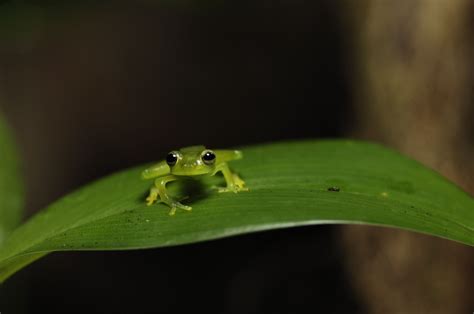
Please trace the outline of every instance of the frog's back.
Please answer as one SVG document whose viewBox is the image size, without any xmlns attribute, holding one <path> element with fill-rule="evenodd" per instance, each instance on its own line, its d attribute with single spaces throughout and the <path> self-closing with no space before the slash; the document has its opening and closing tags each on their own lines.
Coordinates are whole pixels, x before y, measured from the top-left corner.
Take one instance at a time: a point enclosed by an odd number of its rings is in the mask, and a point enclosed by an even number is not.
<svg viewBox="0 0 474 314">
<path fill-rule="evenodd" d="M 179 150 L 183 153 L 194 153 L 192 152 L 200 153 L 207 148 L 204 147 L 206 146 L 200 145 L 196 145 L 194 146 L 190 146 L 182 148 Z"/>
</svg>

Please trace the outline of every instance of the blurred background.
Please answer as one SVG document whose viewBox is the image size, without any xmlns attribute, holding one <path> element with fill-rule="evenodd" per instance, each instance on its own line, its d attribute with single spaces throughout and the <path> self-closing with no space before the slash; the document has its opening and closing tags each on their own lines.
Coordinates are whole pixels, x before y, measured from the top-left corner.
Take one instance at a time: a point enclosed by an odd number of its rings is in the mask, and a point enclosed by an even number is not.
<svg viewBox="0 0 474 314">
<path fill-rule="evenodd" d="M 26 218 L 68 192 L 92 180 L 127 167 L 161 158 L 168 150 L 193 144 L 225 148 L 286 139 L 345 137 L 373 140 L 390 146 L 441 172 L 469 192 L 474 194 L 474 57 L 474 2 L 469 0 L 337 1 L 262 0 L 190 1 L 22 1 L 0 1 L 0 107 L 14 130 L 23 159 L 23 173 L 27 187 L 27 207 Z M 318 226 L 266 232 L 198 244 L 144 251 L 61 253 L 51 254 L 21 271 L 0 287 L 0 312 L 5 313 L 181 313 L 187 311 L 225 313 L 471 313 L 474 309 L 474 252 L 471 248 L 444 240 L 403 231 L 363 226 Z"/>
</svg>

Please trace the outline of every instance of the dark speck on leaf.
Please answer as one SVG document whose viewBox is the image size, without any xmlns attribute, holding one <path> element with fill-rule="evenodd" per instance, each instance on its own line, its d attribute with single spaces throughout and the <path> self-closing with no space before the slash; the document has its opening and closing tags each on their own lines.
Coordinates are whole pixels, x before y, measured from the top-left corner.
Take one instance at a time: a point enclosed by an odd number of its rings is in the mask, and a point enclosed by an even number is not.
<svg viewBox="0 0 474 314">
<path fill-rule="evenodd" d="M 333 192 L 339 192 L 340 190 L 340 188 L 338 187 L 330 187 L 329 186 L 328 191 Z"/>
</svg>

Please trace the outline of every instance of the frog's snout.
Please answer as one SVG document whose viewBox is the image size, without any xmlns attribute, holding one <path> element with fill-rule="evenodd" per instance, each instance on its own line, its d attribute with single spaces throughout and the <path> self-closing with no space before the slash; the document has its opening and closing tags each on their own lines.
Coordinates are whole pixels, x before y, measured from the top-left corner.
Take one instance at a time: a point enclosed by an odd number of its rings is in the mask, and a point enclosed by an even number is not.
<svg viewBox="0 0 474 314">
<path fill-rule="evenodd" d="M 184 168 L 195 168 L 198 164 L 194 162 L 190 163 L 185 163 L 181 166 Z"/>
</svg>

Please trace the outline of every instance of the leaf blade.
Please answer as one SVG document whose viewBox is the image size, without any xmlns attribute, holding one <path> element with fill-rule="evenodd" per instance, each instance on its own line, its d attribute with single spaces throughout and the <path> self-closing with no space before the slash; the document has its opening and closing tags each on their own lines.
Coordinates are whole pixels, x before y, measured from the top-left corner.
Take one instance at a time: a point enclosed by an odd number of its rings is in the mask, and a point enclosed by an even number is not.
<svg viewBox="0 0 474 314">
<path fill-rule="evenodd" d="M 244 159 L 232 163 L 231 167 L 241 174 L 246 181 L 251 192 L 219 194 L 203 190 L 192 200 L 193 212 L 179 212 L 173 217 L 167 216 L 168 210 L 164 205 L 146 207 L 143 201 L 151 182 L 139 180 L 143 166 L 121 172 L 98 181 L 63 198 L 32 219 L 14 233 L 5 248 L 0 251 L 0 281 L 8 277 L 2 275 L 2 269 L 15 262 L 15 256 L 69 250 L 98 250 L 148 248 L 182 244 L 219 238 L 239 234 L 264 230 L 302 225 L 328 223 L 362 223 L 402 228 L 446 238 L 474 246 L 474 201 L 469 195 L 431 170 L 414 161 L 375 144 L 340 140 L 336 141 L 305 141 L 264 145 L 244 149 Z M 179 194 L 185 188 L 185 184 L 175 184 L 175 192 Z M 221 182 L 221 178 L 210 178 L 214 182 Z"/>
</svg>

